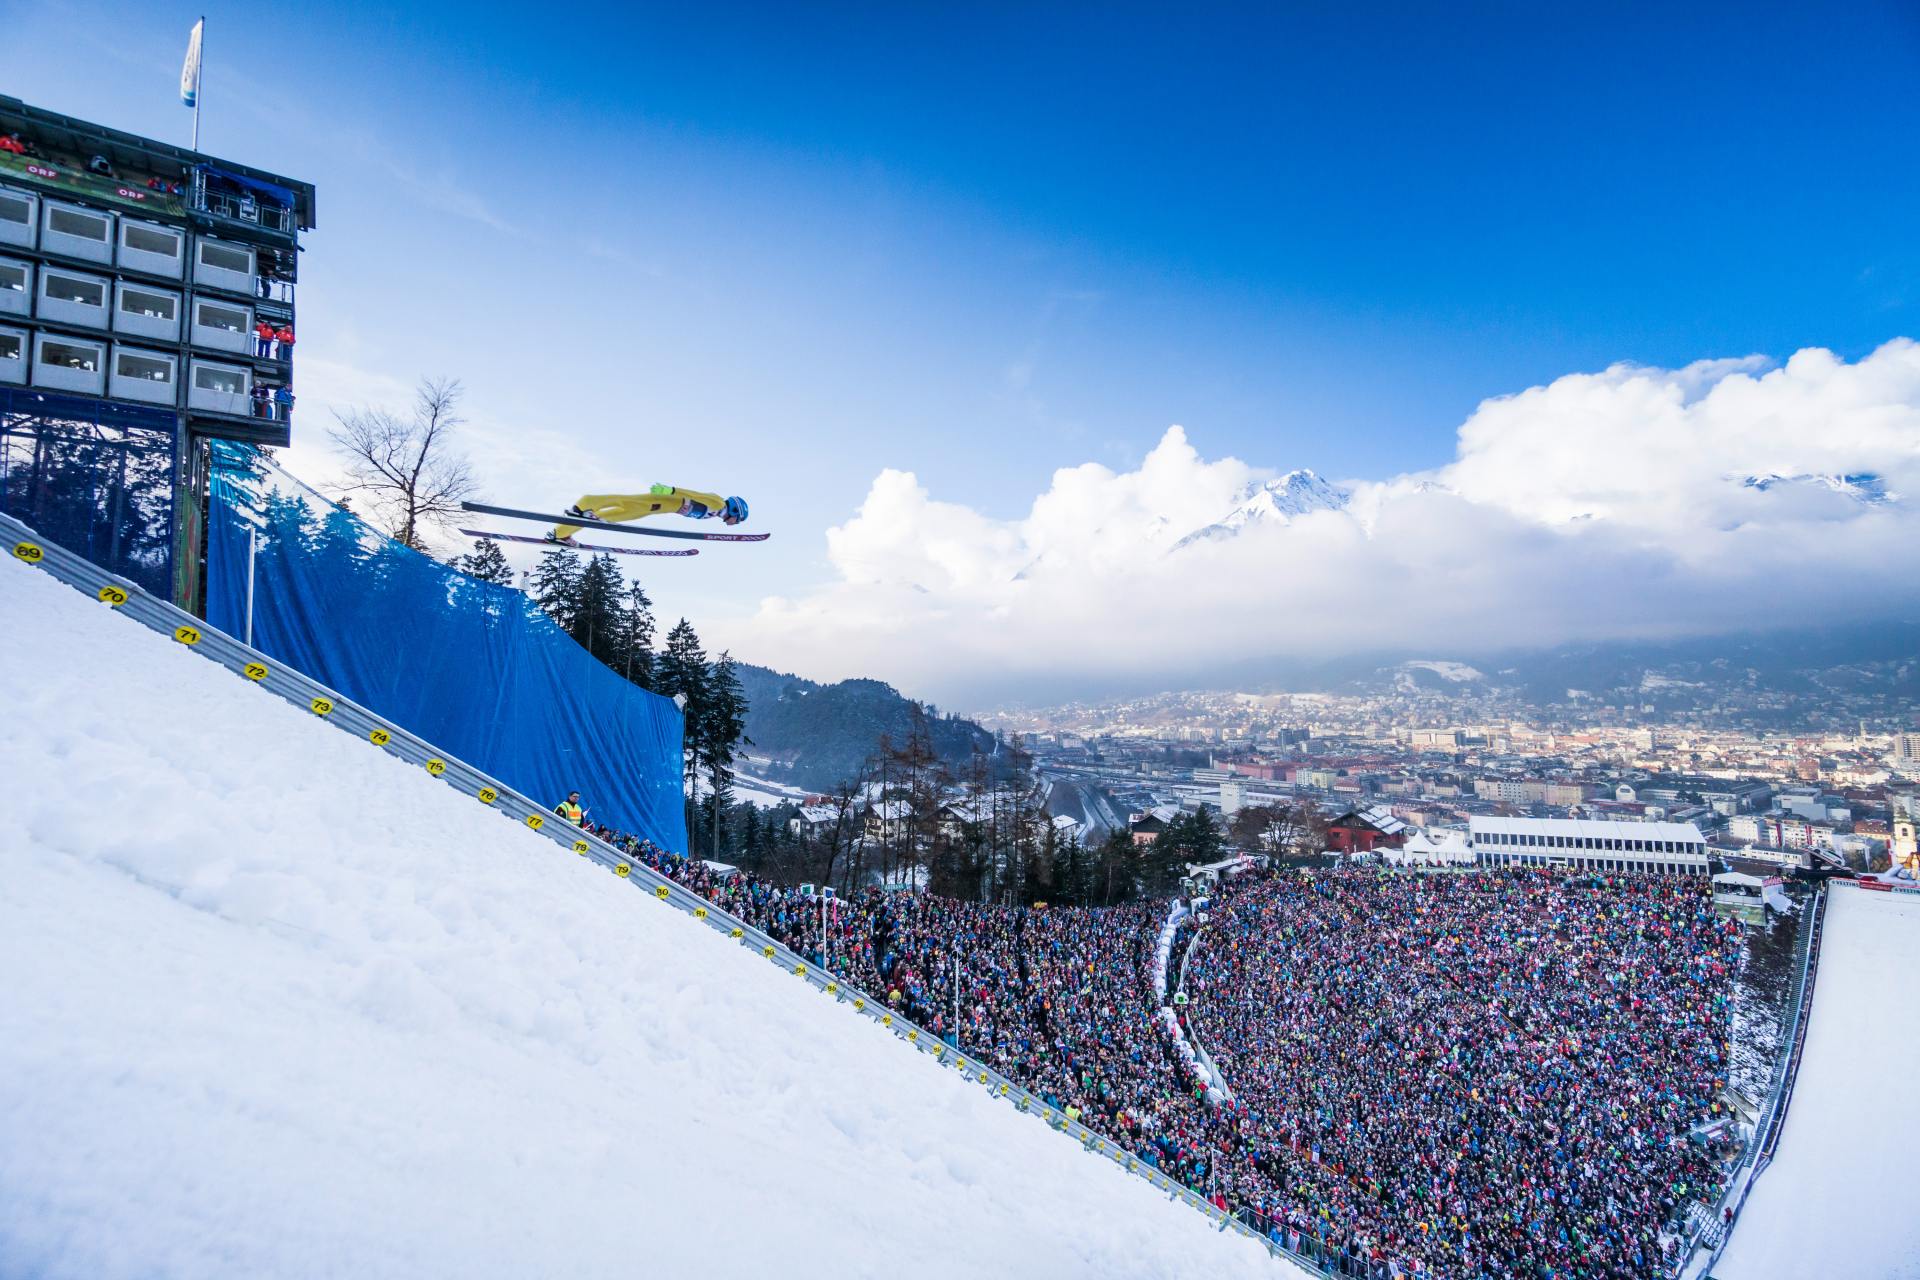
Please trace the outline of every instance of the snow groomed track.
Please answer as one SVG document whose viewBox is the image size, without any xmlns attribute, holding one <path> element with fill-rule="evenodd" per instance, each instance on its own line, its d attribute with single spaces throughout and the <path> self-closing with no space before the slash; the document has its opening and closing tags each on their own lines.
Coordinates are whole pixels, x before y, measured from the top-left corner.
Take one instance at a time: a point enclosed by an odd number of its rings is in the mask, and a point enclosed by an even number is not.
<svg viewBox="0 0 1920 1280">
<path fill-rule="evenodd" d="M 624 878 L 683 911 L 663 912 L 597 871 L 629 865 L 597 841 L 573 859 L 527 829 L 540 806 L 477 780 L 392 728 L 379 754 L 349 705 L 319 709 L 294 673 L 267 671 L 254 681 L 293 707 L 215 669 L 265 665 L 217 632 L 174 640 L 167 607 L 136 592 L 98 603 L 14 563 L 0 566 L 0 611 L 10 639 L 0 698 L 9 803 L 0 922 L 0 1275 L 143 1275 L 692 1274 L 1264 1275 L 1288 1272 L 1229 1224 L 1199 1218 L 1170 1183 L 1123 1177 L 1110 1147 L 1058 1116 L 1074 1143 L 1016 1112 L 1000 1078 L 917 1034 L 777 948 L 635 865 Z M 37 563 L 66 577 L 93 575 L 47 546 Z M 3 547 L 32 539 L 12 526 Z"/>
<path fill-rule="evenodd" d="M 1911 1189 L 1920 1183 L 1920 1112 L 1907 1085 L 1920 1054 L 1920 997 L 1915 996 L 1915 975 L 1920 973 L 1920 896 L 1875 892 L 1837 881 L 1829 891 L 1820 966 L 1799 1074 L 1774 1161 L 1755 1183 L 1713 1276 L 1720 1280 L 1790 1280 L 1829 1276 L 1857 1280 L 1920 1280 L 1920 1216 L 1911 1207 Z"/>
</svg>

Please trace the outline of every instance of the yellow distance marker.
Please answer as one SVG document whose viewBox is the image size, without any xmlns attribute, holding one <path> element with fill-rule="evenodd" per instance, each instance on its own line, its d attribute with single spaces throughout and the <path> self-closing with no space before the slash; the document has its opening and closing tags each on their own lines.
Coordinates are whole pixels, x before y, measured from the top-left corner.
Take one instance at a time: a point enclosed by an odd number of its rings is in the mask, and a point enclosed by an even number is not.
<svg viewBox="0 0 1920 1280">
<path fill-rule="evenodd" d="M 580 856 L 588 855 L 590 847 L 586 840 L 576 840 L 573 844 L 573 851 Z M 543 821 L 536 816 L 529 816 L 528 822 L 537 830 Z"/>
<path fill-rule="evenodd" d="M 838 994 L 838 986 L 837 982 L 829 982 L 825 988 L 826 993 L 831 994 Z"/>
<path fill-rule="evenodd" d="M 545 824 L 545 819 L 542 815 L 536 814 L 528 814 L 525 819 L 526 826 L 535 831 L 540 831 Z"/>
<path fill-rule="evenodd" d="M 434 777 L 440 777 L 445 771 L 447 766 L 444 761 L 436 757 L 428 759 L 424 766 L 427 772 Z"/>
<path fill-rule="evenodd" d="M 806 965 L 804 963 L 795 965 L 794 970 L 795 975 L 804 977 L 806 973 Z"/>
<path fill-rule="evenodd" d="M 481 803 L 491 805 L 497 798 L 497 792 L 492 787 L 483 787 L 477 793 L 477 797 Z"/>
<path fill-rule="evenodd" d="M 29 541 L 22 541 L 15 544 L 12 550 L 13 555 L 24 562 L 31 564 L 40 562 L 44 555 L 43 547 Z"/>
<path fill-rule="evenodd" d="M 182 625 L 174 630 L 173 637 L 177 642 L 190 646 L 198 643 L 202 637 L 201 632 L 190 625 Z"/>
<path fill-rule="evenodd" d="M 622 863 L 618 863 L 614 869 L 616 876 L 624 879 L 630 875 L 631 869 L 630 864 Z"/>
<path fill-rule="evenodd" d="M 771 944 L 763 947 L 762 953 L 764 958 L 772 959 L 775 954 L 775 949 Z"/>
<path fill-rule="evenodd" d="M 323 717 L 329 715 L 334 708 L 334 704 L 328 699 L 324 697 L 315 697 L 310 703 L 310 708 L 315 715 Z"/>
<path fill-rule="evenodd" d="M 668 885 L 663 884 L 655 887 L 655 895 L 657 899 L 664 901 L 668 899 L 670 895 L 670 889 Z"/>
<path fill-rule="evenodd" d="M 242 669 L 243 675 L 251 681 L 258 682 L 263 680 L 269 673 L 269 668 L 264 664 L 257 662 L 249 662 Z"/>
<path fill-rule="evenodd" d="M 377 727 L 369 733 L 369 739 L 375 746 L 386 746 L 391 740 L 391 735 L 389 731 Z"/>
<path fill-rule="evenodd" d="M 127 602 L 130 597 L 126 590 L 113 584 L 107 584 L 102 586 L 97 594 L 99 600 L 113 607 L 117 607 Z"/>
<path fill-rule="evenodd" d="M 884 1027 L 891 1027 L 893 1020 L 893 1016 L 889 1013 L 882 1016 L 881 1023 Z"/>
<path fill-rule="evenodd" d="M 705 906 L 699 906 L 694 909 L 693 914 L 696 919 L 704 920 L 708 918 L 709 912 Z"/>
<path fill-rule="evenodd" d="M 741 939 L 743 936 L 743 929 L 739 927 L 735 927 L 729 932 L 729 937 L 733 939 Z"/>
</svg>

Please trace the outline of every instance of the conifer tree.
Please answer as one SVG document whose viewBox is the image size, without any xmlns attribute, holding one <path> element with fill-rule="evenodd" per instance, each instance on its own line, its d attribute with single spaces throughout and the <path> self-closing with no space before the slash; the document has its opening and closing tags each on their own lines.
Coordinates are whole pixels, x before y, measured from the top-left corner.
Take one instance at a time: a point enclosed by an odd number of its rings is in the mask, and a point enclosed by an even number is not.
<svg viewBox="0 0 1920 1280">
<path fill-rule="evenodd" d="M 704 650 L 691 624 L 682 617 L 669 632 L 665 649 L 656 664 L 656 692 L 670 698 L 677 696 L 684 698 L 684 779 L 687 796 L 691 798 L 694 778 L 704 758 L 699 730 L 708 704 L 708 664 Z"/>
<path fill-rule="evenodd" d="M 730 796 L 734 777 L 733 758 L 736 747 L 743 741 L 746 701 L 730 653 L 724 652 L 706 673 L 706 700 L 696 723 L 692 727 L 698 742 L 697 750 L 709 778 L 715 822 Z"/>
<path fill-rule="evenodd" d="M 452 567 L 463 574 L 481 581 L 510 586 L 513 582 L 513 572 L 498 543 L 491 538 L 475 538 L 473 553 L 452 560 Z"/>
<path fill-rule="evenodd" d="M 622 669 L 624 655 L 620 650 L 623 627 L 621 595 L 625 584 L 611 554 L 603 553 L 590 559 L 583 568 L 577 588 L 574 612 L 568 628 L 574 639 L 600 660 L 616 670 Z"/>
<path fill-rule="evenodd" d="M 574 621 L 579 613 L 579 598 L 583 571 L 578 553 L 564 549 L 545 554 L 532 572 L 530 582 L 532 598 L 562 629 L 572 635 Z"/>
<path fill-rule="evenodd" d="M 653 689 L 655 656 L 653 650 L 655 628 L 650 599 L 638 581 L 629 584 L 620 615 L 621 674 L 627 679 L 643 688 Z"/>
</svg>

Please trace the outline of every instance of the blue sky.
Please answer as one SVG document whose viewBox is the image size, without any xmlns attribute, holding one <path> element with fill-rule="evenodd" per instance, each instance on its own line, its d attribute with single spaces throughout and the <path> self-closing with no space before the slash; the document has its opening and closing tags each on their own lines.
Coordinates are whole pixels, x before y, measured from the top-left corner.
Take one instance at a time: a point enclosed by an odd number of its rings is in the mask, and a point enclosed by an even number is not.
<svg viewBox="0 0 1920 1280">
<path fill-rule="evenodd" d="M 469 385 L 474 450 L 492 497 L 545 502 L 657 479 L 742 493 L 776 538 L 755 556 L 710 554 L 651 575 L 666 610 L 721 620 L 835 577 L 823 533 L 855 512 L 882 467 L 913 472 L 930 493 L 1002 521 L 1021 516 L 1061 466 L 1134 467 L 1176 422 L 1205 456 L 1373 479 L 1448 463 L 1459 426 L 1482 400 L 1625 361 L 1661 366 L 1823 345 L 1850 360 L 1920 326 L 1920 181 L 1910 107 L 1920 71 L 1920 20 L 1912 6 L 1559 8 L 1526 5 L 1180 12 L 1163 7 L 508 6 L 214 5 L 208 9 L 205 149 L 318 183 L 320 228 L 308 239 L 301 294 L 302 404 L 395 397 L 420 373 L 450 373 Z M 175 86 L 192 7 L 47 1 L 10 13 L 3 86 L 32 102 L 184 143 L 190 123 Z"/>
</svg>

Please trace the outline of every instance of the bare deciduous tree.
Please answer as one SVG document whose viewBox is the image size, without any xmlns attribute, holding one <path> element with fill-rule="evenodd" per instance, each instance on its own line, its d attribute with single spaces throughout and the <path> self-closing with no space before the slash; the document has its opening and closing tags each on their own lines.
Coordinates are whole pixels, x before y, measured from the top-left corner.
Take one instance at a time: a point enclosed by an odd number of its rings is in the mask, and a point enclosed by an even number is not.
<svg viewBox="0 0 1920 1280">
<path fill-rule="evenodd" d="M 450 439 L 463 421 L 456 409 L 464 389 L 456 379 L 422 378 L 409 416 L 403 417 L 381 407 L 363 407 L 335 413 L 337 424 L 328 434 L 347 457 L 348 484 L 338 489 L 341 496 L 366 493 L 373 517 L 391 537 L 422 550 L 423 525 L 447 526 L 458 515 L 461 501 L 477 491 L 466 458 L 453 449 Z"/>
</svg>

